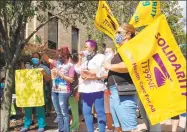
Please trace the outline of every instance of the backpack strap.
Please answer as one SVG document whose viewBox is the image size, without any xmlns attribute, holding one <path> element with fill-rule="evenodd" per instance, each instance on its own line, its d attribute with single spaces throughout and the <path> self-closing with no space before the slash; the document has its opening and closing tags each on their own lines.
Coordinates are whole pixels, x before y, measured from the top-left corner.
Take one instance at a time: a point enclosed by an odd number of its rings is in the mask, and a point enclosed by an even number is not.
<svg viewBox="0 0 187 132">
<path fill-rule="evenodd" d="M 88 67 L 88 63 L 89 65 L 90 60 L 94 59 L 93 58 L 97 53 L 96 52 L 92 55 L 88 55 L 87 58 L 88 62 L 87 63 L 87 70 L 89 70 Z"/>
</svg>

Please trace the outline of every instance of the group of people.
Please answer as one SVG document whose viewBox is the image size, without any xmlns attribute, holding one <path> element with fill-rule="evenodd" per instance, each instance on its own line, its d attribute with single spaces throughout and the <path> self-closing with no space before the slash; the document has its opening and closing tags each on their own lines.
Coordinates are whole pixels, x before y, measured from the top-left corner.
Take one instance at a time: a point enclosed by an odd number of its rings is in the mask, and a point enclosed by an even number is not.
<svg viewBox="0 0 187 132">
<path fill-rule="evenodd" d="M 133 83 L 126 67 L 118 53 L 114 51 L 109 49 L 105 49 L 103 53 L 98 53 L 97 42 L 93 40 L 87 40 L 83 51 L 76 55 L 70 53 L 68 47 L 63 47 L 57 50 L 58 59 L 54 60 L 50 58 L 44 53 L 41 57 L 39 53 L 33 53 L 31 61 L 32 65 L 28 67 L 28 69 L 35 68 L 43 68 L 42 73 L 44 77 L 44 84 L 51 80 L 52 82 L 52 95 L 51 95 L 54 108 L 57 116 L 58 130 L 60 132 L 67 132 L 79 129 L 79 124 L 73 122 L 78 122 L 78 103 L 79 97 L 82 101 L 82 111 L 88 132 L 94 132 L 94 123 L 92 111 L 94 106 L 97 117 L 98 128 L 100 132 L 104 132 L 107 125 L 110 129 L 113 125 L 117 131 L 132 131 L 137 129 L 137 124 L 136 111 L 137 107 L 136 102 L 136 95 L 119 96 L 118 93 L 116 83 L 120 84 L 121 83 L 125 82 L 126 85 L 133 85 Z M 135 36 L 135 30 L 133 26 L 125 24 L 118 30 L 116 37 L 116 42 L 120 45 L 129 40 Z M 40 132 L 44 131 L 45 125 L 45 117 L 44 106 L 40 107 L 36 107 L 36 113 L 38 120 L 38 131 Z M 32 115 L 31 108 L 25 108 L 24 126 L 21 130 L 21 132 L 27 132 L 32 122 L 31 115 Z M 69 104 L 72 111 L 73 121 L 70 127 L 70 117 L 68 112 Z M 50 69 L 40 63 L 41 59 L 45 62 L 50 65 Z M 107 123 L 107 120 L 110 120 L 110 123 Z"/>
<path fill-rule="evenodd" d="M 102 53 L 98 53 L 97 42 L 93 40 L 86 40 L 84 50 L 75 55 L 75 53 L 71 54 L 68 47 L 63 47 L 57 50 L 58 59 L 54 60 L 50 58 L 45 54 L 41 55 L 37 52 L 32 54 L 32 60 L 31 58 L 32 65 L 28 67 L 22 64 L 22 68 L 26 68 L 30 69 L 35 68 L 43 68 L 42 73 L 44 77 L 44 86 L 47 82 L 52 81 L 52 92 L 51 96 L 53 105 L 57 116 L 58 132 L 78 131 L 80 125 L 79 120 L 79 107 L 78 100 L 82 100 L 82 112 L 88 132 L 94 132 L 94 120 L 92 112 L 94 106 L 97 117 L 97 121 L 99 132 L 105 132 L 106 126 L 110 129 L 114 129 L 119 132 L 126 131 L 137 131 L 137 119 L 136 115 L 137 105 L 142 115 L 148 131 L 161 131 L 160 124 L 151 125 L 144 108 L 136 93 L 130 94 L 120 95 L 117 86 L 123 83 L 125 87 L 134 86 L 126 66 L 118 52 L 114 51 L 111 49 L 105 48 Z M 121 46 L 127 42 L 135 36 L 135 28 L 129 24 L 122 24 L 117 31 L 115 38 L 117 44 Z M 38 132 L 43 132 L 46 125 L 45 120 L 45 111 L 44 106 L 40 107 L 35 107 L 38 123 Z M 27 132 L 32 122 L 32 112 L 31 108 L 24 108 L 25 111 L 24 126 L 19 132 Z M 69 106 L 71 107 L 72 115 L 72 122 L 70 126 Z M 46 63 L 50 65 L 50 68 L 41 64 L 41 58 Z"/>
</svg>

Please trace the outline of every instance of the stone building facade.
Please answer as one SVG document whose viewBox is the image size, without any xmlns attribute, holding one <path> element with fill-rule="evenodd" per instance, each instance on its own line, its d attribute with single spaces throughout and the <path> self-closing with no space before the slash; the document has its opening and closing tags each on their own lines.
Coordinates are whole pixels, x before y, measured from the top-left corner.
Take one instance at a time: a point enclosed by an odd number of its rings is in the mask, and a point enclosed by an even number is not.
<svg viewBox="0 0 187 132">
<path fill-rule="evenodd" d="M 55 18 L 57 19 L 54 19 L 43 27 L 31 38 L 30 43 L 34 43 L 33 44 L 37 43 L 36 41 L 37 37 L 41 38 L 42 42 L 43 43 L 48 42 L 48 48 L 57 49 L 60 47 L 65 45 L 69 47 L 71 51 L 77 50 L 77 51 L 81 50 L 84 44 L 85 40 L 89 39 L 88 38 L 87 32 L 85 26 L 79 23 L 75 24 L 78 25 L 75 27 L 71 25 L 70 24 L 67 28 L 63 26 L 63 25 L 59 19 L 60 18 Z M 26 32 L 25 37 L 27 38 L 40 23 L 40 22 L 36 20 L 38 19 L 35 17 L 27 23 L 26 28 Z M 48 13 L 48 16 L 52 14 Z"/>
</svg>

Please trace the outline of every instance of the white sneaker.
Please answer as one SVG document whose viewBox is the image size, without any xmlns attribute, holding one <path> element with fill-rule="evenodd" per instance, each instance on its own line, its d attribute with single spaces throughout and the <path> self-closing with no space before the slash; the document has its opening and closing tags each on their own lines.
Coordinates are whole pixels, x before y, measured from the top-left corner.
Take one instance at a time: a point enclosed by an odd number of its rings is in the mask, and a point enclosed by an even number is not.
<svg viewBox="0 0 187 132">
<path fill-rule="evenodd" d="M 105 126 L 105 129 L 109 128 L 107 127 L 109 126 Z M 99 127 L 97 127 L 96 130 L 99 130 Z"/>
<path fill-rule="evenodd" d="M 53 122 L 55 123 L 58 123 L 57 116 Z"/>
</svg>

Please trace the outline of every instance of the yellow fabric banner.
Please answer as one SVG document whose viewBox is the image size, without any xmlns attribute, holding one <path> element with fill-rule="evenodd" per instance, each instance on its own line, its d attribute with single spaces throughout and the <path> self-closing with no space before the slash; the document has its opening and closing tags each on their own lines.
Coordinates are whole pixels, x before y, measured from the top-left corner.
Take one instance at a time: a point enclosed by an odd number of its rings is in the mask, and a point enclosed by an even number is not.
<svg viewBox="0 0 187 132">
<path fill-rule="evenodd" d="M 15 80 L 16 98 L 16 103 L 17 107 L 30 107 L 43 106 L 44 104 L 44 98 L 43 81 L 43 76 L 41 72 L 42 69 L 38 68 L 36 69 L 32 69 L 20 70 L 16 70 L 15 75 Z"/>
<path fill-rule="evenodd" d="M 138 27 L 145 26 L 152 23 L 161 13 L 160 6 L 160 1 L 150 1 L 146 0 L 148 1 L 140 1 L 136 9 L 136 11 L 132 18 L 131 19 L 129 23 L 130 24 L 134 25 L 134 27 Z"/>
<path fill-rule="evenodd" d="M 186 112 L 186 60 L 180 50 L 167 22 L 165 15 L 161 15 L 160 17 L 147 27 L 134 38 L 119 48 L 118 51 L 126 65 L 136 87 L 137 91 L 147 113 L 150 120 L 152 124 L 155 124 L 180 114 Z"/>
<path fill-rule="evenodd" d="M 107 5 L 106 1 L 102 0 L 99 0 L 98 9 L 96 13 L 95 19 L 94 23 L 97 29 L 103 32 L 109 36 L 114 42 L 114 37 L 119 26 L 118 22 L 117 21 L 113 15 L 111 10 L 109 6 Z"/>
</svg>

